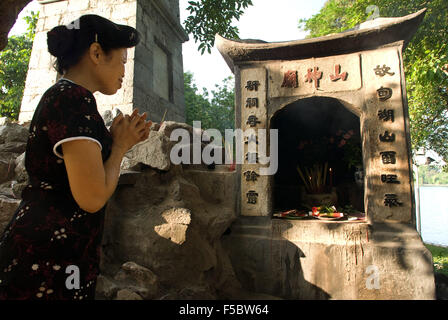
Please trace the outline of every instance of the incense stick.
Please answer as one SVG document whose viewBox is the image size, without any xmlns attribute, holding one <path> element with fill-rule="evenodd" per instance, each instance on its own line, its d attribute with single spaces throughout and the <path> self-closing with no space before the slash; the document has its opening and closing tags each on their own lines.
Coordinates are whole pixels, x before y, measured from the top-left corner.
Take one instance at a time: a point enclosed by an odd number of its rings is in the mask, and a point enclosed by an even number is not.
<svg viewBox="0 0 448 320">
<path fill-rule="evenodd" d="M 160 123 L 162 123 L 164 121 L 167 111 L 167 107 L 165 111 L 165 112 Z"/>
</svg>

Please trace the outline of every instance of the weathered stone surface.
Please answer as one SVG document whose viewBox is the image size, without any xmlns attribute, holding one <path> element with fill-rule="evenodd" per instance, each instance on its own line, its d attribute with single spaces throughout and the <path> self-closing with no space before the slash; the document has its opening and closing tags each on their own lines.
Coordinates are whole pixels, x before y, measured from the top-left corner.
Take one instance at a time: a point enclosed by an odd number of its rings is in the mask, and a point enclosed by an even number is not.
<svg viewBox="0 0 448 320">
<path fill-rule="evenodd" d="M 0 183 L 2 183 L 8 180 L 13 176 L 14 170 L 14 160 L 13 162 L 12 159 L 8 162 L 3 160 L 0 160 Z"/>
<path fill-rule="evenodd" d="M 113 299 L 118 291 L 120 290 L 119 286 L 114 282 L 109 279 L 109 278 L 105 276 L 100 274 L 97 279 L 96 288 L 96 299 Z"/>
<path fill-rule="evenodd" d="M 135 145 L 132 149 L 127 152 L 125 156 L 128 159 L 123 162 L 122 170 L 131 168 L 139 163 L 141 163 L 154 168 L 165 171 L 169 169 L 171 165 L 169 154 L 171 144 L 166 136 L 156 131 L 151 131 L 149 135 L 148 139 Z"/>
<path fill-rule="evenodd" d="M 116 298 L 113 300 L 143 300 L 143 298 L 138 294 L 134 292 L 129 289 L 122 289 L 118 291 L 117 294 Z"/>
<path fill-rule="evenodd" d="M 423 9 L 415 13 L 406 16 L 389 19 L 378 26 L 333 34 L 323 37 L 309 39 L 281 42 L 265 43 L 241 40 L 229 40 L 217 35 L 215 38 L 215 43 L 217 48 L 223 56 L 232 71 L 234 66 L 244 61 L 283 60 L 306 59 L 306 58 L 326 56 L 330 51 L 334 54 L 346 53 L 358 50 L 366 50 L 378 48 L 387 44 L 403 40 L 407 44 L 424 18 L 426 9 Z"/>
<path fill-rule="evenodd" d="M 134 262 L 127 262 L 122 265 L 120 270 L 115 277 L 115 280 L 124 281 L 122 280 L 129 279 L 133 281 L 136 286 L 146 287 L 151 286 L 157 286 L 157 277 L 152 271 L 147 268 L 140 266 Z"/>
<path fill-rule="evenodd" d="M 172 132 L 176 129 L 183 129 L 188 131 L 191 137 L 193 133 L 193 127 L 187 124 L 173 121 L 164 121 L 160 124 L 160 128 L 158 130 L 159 132 L 164 134 L 166 137 L 170 138 Z"/>
<path fill-rule="evenodd" d="M 321 223 L 317 221 L 275 220 L 263 217 L 245 217 L 234 224 L 231 234 L 223 237 L 223 246 L 229 253 L 236 275 L 245 289 L 291 299 L 434 299 L 434 280 L 430 255 L 415 229 L 405 224 L 376 224 L 372 226 L 362 223 Z M 371 287 L 373 269 L 377 271 L 379 287 L 375 288 Z"/>
<path fill-rule="evenodd" d="M 25 127 L 21 125 L 14 123 L 7 123 L 4 125 L 0 126 L 0 143 L 19 142 L 25 143 L 26 144 L 28 137 L 28 129 Z"/>
<path fill-rule="evenodd" d="M 114 280 L 118 281 L 122 287 L 124 284 L 128 289 L 132 288 L 133 291 L 137 292 L 145 299 L 152 299 L 157 295 L 158 291 L 158 280 L 156 275 L 152 271 L 133 262 L 125 262 L 121 267 L 120 271 L 115 275 Z"/>
<path fill-rule="evenodd" d="M 218 251 L 220 236 L 230 225 L 235 218 L 234 208 L 229 208 L 224 203 L 219 206 L 202 198 L 199 188 L 185 176 L 181 166 L 175 166 L 165 173 L 148 168 L 144 168 L 133 186 L 119 186 L 115 194 L 109 202 L 107 209 L 103 245 L 102 269 L 104 274 L 115 275 L 120 268 L 117 264 L 121 261 L 132 261 L 154 272 L 162 288 L 170 288 L 170 295 L 178 296 L 180 290 L 187 287 L 212 287 L 208 294 L 196 294 L 205 298 L 216 295 L 217 287 L 227 282 L 220 279 L 222 269 L 231 268 L 230 264 L 222 266 L 223 259 Z M 161 290 L 159 298 L 167 295 L 166 290 Z M 224 275 L 232 274 L 230 270 Z M 142 286 L 134 283 L 134 287 Z M 233 278 L 227 284 L 237 279 Z"/>
<path fill-rule="evenodd" d="M 162 217 L 166 220 L 167 223 L 155 227 L 154 231 L 162 237 L 180 245 L 186 241 L 186 233 L 189 225 L 191 221 L 191 215 L 188 209 L 181 208 L 172 208 L 162 213 Z"/>
<path fill-rule="evenodd" d="M 28 135 L 27 129 L 21 126 L 14 123 L 9 123 L 4 126 L 0 126 L 0 183 L 12 180 L 16 175 L 15 171 L 17 164 L 17 160 L 20 154 L 24 153 L 26 147 L 26 143 Z"/>
<path fill-rule="evenodd" d="M 26 149 L 26 142 L 7 142 L 1 145 L 0 146 L 0 147 L 4 153 L 15 153 L 19 154 L 23 153 Z"/>
<path fill-rule="evenodd" d="M 105 111 L 104 111 L 102 115 L 101 115 L 104 121 L 106 127 L 110 127 L 112 123 L 113 119 L 113 115 L 111 110 L 107 110 Z"/>
<path fill-rule="evenodd" d="M 1 184 L 0 185 L 0 195 L 3 195 L 10 198 L 15 198 L 15 197 L 11 188 L 12 182 L 13 181 L 7 181 Z"/>
<path fill-rule="evenodd" d="M 13 214 L 18 207 L 20 203 L 20 200 L 10 198 L 3 195 L 0 195 L 0 235 L 6 227 L 7 225 L 10 221 L 13 215 Z"/>
<path fill-rule="evenodd" d="M 15 159 L 15 170 L 14 168 L 15 174 L 15 178 L 18 182 L 22 182 L 27 181 L 28 177 L 28 174 L 25 167 L 25 158 L 26 152 L 23 152 L 22 154 Z"/>
</svg>

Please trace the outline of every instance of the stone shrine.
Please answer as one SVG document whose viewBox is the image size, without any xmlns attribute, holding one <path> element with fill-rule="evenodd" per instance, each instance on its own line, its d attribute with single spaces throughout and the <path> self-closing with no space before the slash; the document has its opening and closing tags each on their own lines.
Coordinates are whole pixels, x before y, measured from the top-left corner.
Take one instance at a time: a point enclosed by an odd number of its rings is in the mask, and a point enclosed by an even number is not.
<svg viewBox="0 0 448 320">
<path fill-rule="evenodd" d="M 39 0 L 41 7 L 34 40 L 19 118 L 19 122 L 23 123 L 31 120 L 35 109 L 43 93 L 58 80 L 60 76 L 53 67 L 54 58 L 49 53 L 47 47 L 47 32 L 57 25 L 66 25 L 85 14 L 97 14 L 120 24 L 125 24 L 135 28 L 142 34 L 142 41 L 136 47 L 128 49 L 128 58 L 125 68 L 125 76 L 122 87 L 115 95 L 107 96 L 97 92 L 95 96 L 100 114 L 116 108 L 129 115 L 137 107 L 141 113 L 147 111 L 149 119 L 159 122 L 162 118 L 181 122 L 185 121 L 185 107 L 183 74 L 182 43 L 189 39 L 180 23 L 179 4 L 178 0 L 62 0 Z"/>
<path fill-rule="evenodd" d="M 224 241 L 238 279 L 246 289 L 289 299 L 435 299 L 433 268 L 430 255 L 415 228 L 415 216 L 408 113 L 402 52 L 423 19 L 425 9 L 413 14 L 398 18 L 382 18 L 364 23 L 353 30 L 322 37 L 288 42 L 268 43 L 256 40 L 229 40 L 216 35 L 216 46 L 235 75 L 236 127 L 243 130 L 278 129 L 278 171 L 273 175 L 262 175 L 261 170 L 267 166 L 258 156 L 262 150 L 249 148 L 258 146 L 257 135 L 245 144 L 243 164 L 236 166 L 239 179 L 237 212 L 239 216 Z M 307 170 L 306 179 L 301 161 L 310 156 L 316 160 L 327 151 L 321 148 L 314 153 L 305 153 L 306 146 L 325 138 L 327 146 L 337 138 L 341 140 L 339 148 L 348 142 L 353 135 L 354 145 L 360 147 L 350 163 L 359 162 L 358 170 L 365 172 L 358 185 L 353 177 L 353 170 L 343 166 L 337 147 L 317 167 L 325 165 L 324 179 L 340 205 L 352 206 L 362 212 L 362 219 L 323 221 L 315 219 L 278 219 L 273 216 L 277 210 L 293 209 L 305 204 L 306 192 L 300 190 L 299 170 L 305 185 L 316 177 Z"/>
</svg>

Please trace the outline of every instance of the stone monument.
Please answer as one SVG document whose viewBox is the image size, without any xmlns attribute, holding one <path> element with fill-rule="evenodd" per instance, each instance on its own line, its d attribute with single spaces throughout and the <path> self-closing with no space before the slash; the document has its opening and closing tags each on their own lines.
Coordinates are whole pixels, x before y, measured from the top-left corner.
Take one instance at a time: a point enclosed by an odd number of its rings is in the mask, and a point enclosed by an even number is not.
<svg viewBox="0 0 448 320">
<path fill-rule="evenodd" d="M 142 42 L 134 48 L 128 49 L 128 60 L 126 64 L 125 76 L 122 88 L 114 95 L 110 96 L 94 93 L 100 114 L 108 110 L 119 109 L 124 113 L 131 113 L 133 109 L 138 108 L 141 113 L 147 110 L 149 119 L 156 122 L 160 121 L 166 112 L 165 120 L 185 122 L 185 106 L 183 76 L 182 43 L 188 40 L 188 36 L 180 24 L 179 5 L 179 0 L 38 0 L 41 5 L 39 18 L 36 31 L 19 118 L 19 122 L 23 123 L 31 120 L 35 109 L 42 95 L 60 76 L 53 67 L 54 58 L 48 53 L 47 44 L 47 32 L 57 25 L 66 25 L 73 21 L 83 14 L 97 14 L 118 23 L 128 25 L 137 29 L 142 35 Z"/>
<path fill-rule="evenodd" d="M 275 191 L 279 186 L 273 175 L 263 175 L 259 172 L 265 165 L 260 162 L 256 151 L 251 163 L 248 158 L 250 145 L 258 141 L 256 136 L 245 144 L 245 162 L 237 167 L 240 178 L 238 219 L 225 241 L 238 278 L 246 289 L 291 299 L 429 299 L 435 298 L 433 267 L 430 254 L 416 231 L 408 113 L 402 52 L 423 19 L 425 10 L 399 18 L 386 18 L 363 24 L 354 30 L 322 37 L 288 42 L 268 43 L 261 41 L 228 40 L 216 35 L 217 47 L 234 74 L 236 83 L 236 129 L 279 129 L 279 148 L 293 135 L 310 122 L 317 125 L 328 118 L 337 126 L 340 119 L 352 118 L 352 123 L 358 123 L 362 153 L 361 161 L 365 176 L 359 199 L 366 219 L 357 221 L 284 220 L 272 218 L 278 204 Z M 296 145 L 291 144 L 284 154 L 279 151 L 279 169 L 286 158 L 294 158 Z M 342 196 L 350 197 L 352 191 L 343 191 Z"/>
</svg>

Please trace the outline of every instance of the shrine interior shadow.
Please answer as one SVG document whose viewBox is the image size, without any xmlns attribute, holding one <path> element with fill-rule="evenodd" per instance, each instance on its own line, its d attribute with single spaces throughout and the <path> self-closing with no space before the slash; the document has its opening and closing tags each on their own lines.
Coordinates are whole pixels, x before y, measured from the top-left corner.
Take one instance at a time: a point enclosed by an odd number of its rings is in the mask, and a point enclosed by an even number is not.
<svg viewBox="0 0 448 320">
<path fill-rule="evenodd" d="M 294 209 L 307 209 L 301 198 L 304 193 L 329 193 L 336 192 L 339 207 L 351 206 L 360 212 L 364 212 L 364 184 L 356 184 L 356 171 L 362 171 L 363 165 L 359 116 L 349 111 L 338 99 L 326 97 L 312 97 L 299 100 L 288 105 L 277 111 L 271 118 L 271 129 L 278 129 L 278 170 L 274 177 L 274 211 Z M 313 186 L 312 190 L 308 190 L 307 186 Z"/>
</svg>

